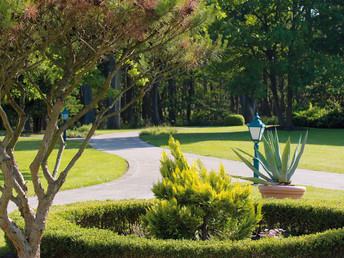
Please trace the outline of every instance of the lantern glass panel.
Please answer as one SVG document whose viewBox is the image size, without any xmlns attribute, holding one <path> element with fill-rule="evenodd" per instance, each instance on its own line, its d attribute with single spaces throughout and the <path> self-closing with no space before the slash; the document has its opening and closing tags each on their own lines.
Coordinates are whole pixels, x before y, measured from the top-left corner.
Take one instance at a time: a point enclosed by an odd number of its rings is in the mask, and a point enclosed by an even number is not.
<svg viewBox="0 0 344 258">
<path fill-rule="evenodd" d="M 250 132 L 252 140 L 255 141 L 261 141 L 262 136 L 265 128 L 263 127 L 249 127 Z"/>
</svg>

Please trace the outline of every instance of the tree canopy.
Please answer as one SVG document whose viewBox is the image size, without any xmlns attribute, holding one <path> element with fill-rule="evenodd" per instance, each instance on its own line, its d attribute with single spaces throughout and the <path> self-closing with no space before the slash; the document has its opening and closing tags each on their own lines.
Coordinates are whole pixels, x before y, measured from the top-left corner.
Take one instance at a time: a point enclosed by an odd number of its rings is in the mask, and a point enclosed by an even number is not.
<svg viewBox="0 0 344 258">
<path fill-rule="evenodd" d="M 143 96 L 154 84 L 157 79 L 170 73 L 177 67 L 186 69 L 195 67 L 218 52 L 220 45 L 213 46 L 209 38 L 195 35 L 210 22 L 212 8 L 206 8 L 200 1 L 180 1 L 164 0 L 142 1 L 130 0 L 126 1 L 52 0 L 13 1 L 7 0 L 1 2 L 0 74 L 0 115 L 7 134 L 0 144 L 1 157 L 0 163 L 5 183 L 0 189 L 2 193 L 0 207 L 1 227 L 12 241 L 20 257 L 39 257 L 39 248 L 49 210 L 55 196 L 63 184 L 70 170 L 82 154 L 94 132 L 101 122 L 114 114 L 109 112 L 118 97 L 135 86 L 135 91 L 140 94 L 116 112 L 121 112 Z M 23 130 L 28 117 L 26 104 L 30 93 L 35 94 L 41 101 L 47 114 L 46 127 L 42 141 L 35 157 L 30 166 L 30 174 L 39 203 L 35 212 L 29 203 L 27 195 L 28 190 L 15 156 L 15 146 Z M 77 112 L 63 125 L 59 124 L 60 114 L 68 100 L 75 90 L 81 87 L 83 77 L 93 71 L 96 66 L 112 57 L 116 61 L 98 88 L 92 101 Z M 65 168 L 59 168 L 65 146 L 62 136 L 63 131 L 72 125 L 90 110 L 97 107 L 96 119 L 88 135 L 78 151 Z M 111 91 L 111 81 L 121 66 L 133 61 L 137 63 L 138 72 L 134 82 L 119 91 Z M 16 204 L 25 222 L 25 228 L 19 229 L 8 216 L 7 209 L 10 200 Z M 49 170 L 48 159 L 57 143 L 59 150 L 53 170 Z M 15 125 L 11 122 L 3 107 L 6 103 L 16 112 Z M 44 71 L 44 66 L 49 68 L 51 76 L 49 82 L 39 79 L 40 71 Z M 110 94 L 114 101 L 108 105 L 97 105 Z M 46 189 L 41 186 L 41 180 L 47 181 L 48 185 Z M 146 77 L 143 83 L 133 83 Z"/>
</svg>

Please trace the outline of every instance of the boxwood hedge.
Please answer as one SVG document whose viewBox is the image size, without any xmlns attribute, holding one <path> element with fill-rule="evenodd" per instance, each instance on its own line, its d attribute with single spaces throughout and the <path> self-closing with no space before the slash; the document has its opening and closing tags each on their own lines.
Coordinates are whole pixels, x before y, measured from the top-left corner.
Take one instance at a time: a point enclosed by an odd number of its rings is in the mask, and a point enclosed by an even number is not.
<svg viewBox="0 0 344 258">
<path fill-rule="evenodd" d="M 337 204 L 326 204 L 321 202 L 293 200 L 264 200 L 262 208 L 264 215 L 260 230 L 264 228 L 284 228 L 291 236 L 280 239 L 268 238 L 258 240 L 226 241 L 214 241 L 169 240 L 149 239 L 133 235 L 121 234 L 128 231 L 138 224 L 140 214 L 144 214 L 147 208 L 154 204 L 156 200 L 125 200 L 123 201 L 93 201 L 62 206 L 52 207 L 46 231 L 42 240 L 41 257 L 192 257 L 322 257 L 327 256 L 344 257 L 344 207 Z M 23 226 L 18 213 L 14 213 L 13 218 L 18 224 Z"/>
</svg>

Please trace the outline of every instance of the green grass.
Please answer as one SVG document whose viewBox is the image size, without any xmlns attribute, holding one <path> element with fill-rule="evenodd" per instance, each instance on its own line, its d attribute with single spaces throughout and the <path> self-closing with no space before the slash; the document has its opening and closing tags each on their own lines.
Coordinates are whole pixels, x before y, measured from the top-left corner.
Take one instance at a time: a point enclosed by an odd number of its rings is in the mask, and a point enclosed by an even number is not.
<svg viewBox="0 0 344 258">
<path fill-rule="evenodd" d="M 109 134 L 110 133 L 124 132 L 137 131 L 141 129 L 98 129 L 97 131 L 96 129 L 95 135 Z"/>
<path fill-rule="evenodd" d="M 88 146 L 83 154 L 69 173 L 67 179 L 62 188 L 62 190 L 78 188 L 102 183 L 111 181 L 121 176 L 126 171 L 127 165 L 125 160 L 117 156 L 102 152 L 94 149 Z M 31 181 L 29 167 L 35 156 L 41 140 L 40 138 L 22 137 L 16 146 L 15 151 L 15 155 L 17 159 L 19 167 L 25 179 L 28 183 L 30 196 L 34 194 L 34 192 Z M 64 152 L 62 161 L 60 167 L 60 171 L 65 168 L 76 153 L 82 142 L 72 141 L 67 141 L 67 146 Z M 56 147 L 49 159 L 49 168 L 51 172 L 53 171 L 56 157 L 58 150 Z M 0 174 L 0 184 L 3 185 L 3 176 Z M 42 180 L 42 186 L 46 188 L 45 180 Z"/>
<path fill-rule="evenodd" d="M 186 129 L 180 130 L 173 136 L 181 142 L 182 151 L 209 156 L 238 160 L 230 148 L 237 147 L 252 153 L 253 145 L 249 137 L 247 127 L 243 126 L 237 127 L 222 127 L 202 128 Z M 339 129 L 335 130 L 325 129 L 309 129 L 309 138 L 304 155 L 301 160 L 300 167 L 312 169 L 344 173 L 341 169 L 344 167 L 344 130 Z M 109 174 L 113 174 L 112 169 L 123 165 L 122 170 L 126 166 L 125 161 L 113 155 L 100 152 L 88 147 L 69 175 L 63 189 L 69 189 L 81 186 L 82 181 L 85 185 L 101 183 L 102 179 L 100 173 L 104 173 L 105 178 Z M 26 138 L 22 138 L 18 144 L 16 150 L 16 155 L 21 156 L 19 163 L 20 168 L 25 170 L 30 162 L 41 139 Z M 303 199 L 308 200 L 319 200 L 335 202 L 341 202 L 344 198 L 344 191 L 323 189 L 307 186 L 307 190 Z M 153 136 L 145 135 L 141 137 L 149 143 L 159 146 L 167 148 L 168 135 L 163 135 Z M 65 164 L 77 150 L 80 142 L 68 141 L 68 146 L 65 152 L 65 158 L 63 164 Z M 288 135 L 291 135 L 291 139 L 294 144 L 298 140 L 299 135 L 305 132 L 285 132 L 281 131 L 279 134 L 281 142 L 286 142 Z M 0 233 L 0 257 L 8 252 L 4 239 L 2 230 Z M 120 132 L 130 130 L 98 130 L 97 134 Z M 259 199 L 260 195 L 256 186 L 252 186 L 252 197 Z M 28 179 L 28 170 L 26 170 L 26 178 Z M 98 178 L 93 178 L 95 173 Z M 281 144 L 283 149 L 285 144 Z M 121 175 L 122 171 L 116 178 Z M 99 178 L 100 182 L 96 182 Z M 114 161 L 118 159 L 121 161 Z"/>
<path fill-rule="evenodd" d="M 66 181 L 63 186 L 62 190 L 78 188 L 108 182 L 114 180 L 122 175 L 127 170 L 127 165 L 125 160 L 117 156 L 96 150 L 88 146 L 83 154 L 72 169 L 69 174 Z M 16 146 L 15 151 L 15 155 L 18 161 L 18 165 L 24 176 L 29 188 L 29 195 L 33 195 L 34 193 L 31 181 L 30 182 L 29 166 L 35 156 L 38 147 L 41 141 L 41 138 L 22 137 Z M 65 168 L 68 163 L 77 151 L 82 142 L 74 141 L 67 141 L 67 146 L 65 150 L 60 168 L 61 169 Z M 9 250 L 4 241 L 4 234 L 2 230 L 0 230 L 0 258 L 9 251 Z M 49 160 L 49 170 L 53 170 L 54 163 L 58 149 L 56 147 Z M 3 177 L 1 173 L 0 178 L 0 184 L 3 185 Z M 47 187 L 43 179 L 42 186 Z M 37 137 L 40 135 L 35 135 L 33 136 Z"/>
<path fill-rule="evenodd" d="M 181 149 L 183 152 L 215 157 L 232 160 L 239 160 L 231 148 L 236 147 L 253 154 L 253 145 L 248 132 L 247 126 L 236 126 L 232 127 L 219 127 L 197 128 L 179 130 L 173 137 L 181 142 Z M 299 165 L 299 168 L 340 173 L 344 173 L 344 129 L 320 129 L 310 128 L 307 144 Z M 293 149 L 295 148 L 301 134 L 305 135 L 305 131 L 279 131 L 280 145 L 282 150 L 290 134 Z M 147 142 L 156 146 L 167 148 L 169 135 L 159 135 L 155 136 L 149 135 L 142 135 L 141 138 Z M 263 145 L 260 143 L 260 150 L 263 151 Z"/>
<path fill-rule="evenodd" d="M 168 134 L 173 134 L 177 133 L 178 129 L 176 127 L 164 126 L 152 126 L 154 127 L 145 128 L 144 127 L 140 133 L 140 135 L 145 135 L 145 134 L 149 135 L 153 135 Z"/>
</svg>

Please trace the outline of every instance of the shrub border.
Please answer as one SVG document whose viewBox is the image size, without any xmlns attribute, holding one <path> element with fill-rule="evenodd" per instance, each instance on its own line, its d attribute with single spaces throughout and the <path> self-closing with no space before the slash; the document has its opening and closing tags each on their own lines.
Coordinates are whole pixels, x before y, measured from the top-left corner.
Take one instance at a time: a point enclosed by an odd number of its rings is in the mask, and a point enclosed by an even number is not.
<svg viewBox="0 0 344 258">
<path fill-rule="evenodd" d="M 323 232 L 300 236 L 280 239 L 269 238 L 256 241 L 247 240 L 237 241 L 203 241 L 146 239 L 135 236 L 118 235 L 107 229 L 80 227 L 77 223 L 85 225 L 94 223 L 101 227 L 102 221 L 112 221 L 114 217 L 119 218 L 117 224 L 126 221 L 130 224 L 136 223 L 138 219 L 137 213 L 154 204 L 154 200 L 143 201 L 137 200 L 109 201 L 92 201 L 52 207 L 47 228 L 42 240 L 41 251 L 41 257 L 187 257 L 191 256 L 202 257 L 306 257 L 340 256 L 344 254 L 344 207 L 337 204 L 326 204 L 319 202 L 284 200 L 273 200 L 263 201 L 262 209 L 265 214 L 262 226 L 273 225 L 278 221 L 284 225 L 297 228 L 301 225 L 308 225 L 308 231 L 322 219 L 321 227 L 328 229 Z M 18 212 L 13 218 L 21 225 Z M 288 221 L 294 222 L 292 226 Z"/>
</svg>

